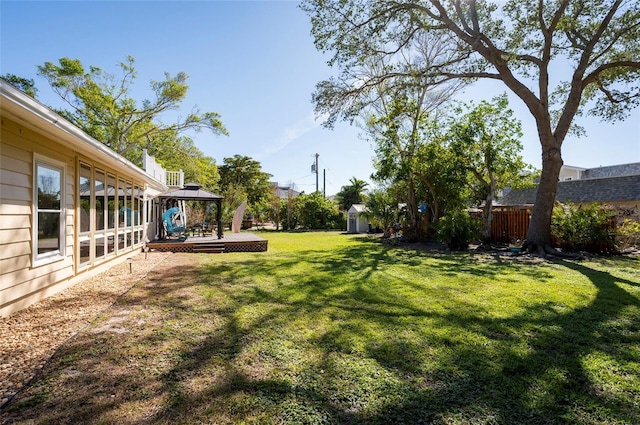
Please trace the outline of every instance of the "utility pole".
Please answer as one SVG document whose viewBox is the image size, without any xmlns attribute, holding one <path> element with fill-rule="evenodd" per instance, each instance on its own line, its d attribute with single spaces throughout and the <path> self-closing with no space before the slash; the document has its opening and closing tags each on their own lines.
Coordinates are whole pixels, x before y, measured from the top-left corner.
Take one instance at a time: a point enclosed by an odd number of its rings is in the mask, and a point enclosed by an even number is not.
<svg viewBox="0 0 640 425">
<path fill-rule="evenodd" d="M 317 152 L 315 155 L 315 165 L 316 181 L 316 192 L 320 191 L 319 190 L 319 178 L 318 159 L 319 155 Z"/>
<path fill-rule="evenodd" d="M 323 198 L 326 198 L 326 169 L 323 169 Z"/>
</svg>

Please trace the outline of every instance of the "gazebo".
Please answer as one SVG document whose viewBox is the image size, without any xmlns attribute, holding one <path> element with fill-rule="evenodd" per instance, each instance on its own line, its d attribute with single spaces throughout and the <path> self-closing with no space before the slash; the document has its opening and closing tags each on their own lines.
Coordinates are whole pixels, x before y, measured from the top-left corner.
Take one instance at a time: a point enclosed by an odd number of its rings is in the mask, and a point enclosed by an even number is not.
<svg viewBox="0 0 640 425">
<path fill-rule="evenodd" d="M 223 196 L 218 195 L 203 189 L 196 183 L 186 183 L 183 188 L 170 190 L 158 196 L 161 208 L 158 209 L 158 223 L 162 223 L 162 217 L 163 209 L 167 209 L 170 205 L 178 201 L 205 201 L 214 202 L 217 208 L 216 213 L 217 235 L 219 240 L 223 238 L 222 213 L 222 204 Z M 159 234 L 162 239 L 166 237 L 164 229 L 161 225 Z"/>
</svg>

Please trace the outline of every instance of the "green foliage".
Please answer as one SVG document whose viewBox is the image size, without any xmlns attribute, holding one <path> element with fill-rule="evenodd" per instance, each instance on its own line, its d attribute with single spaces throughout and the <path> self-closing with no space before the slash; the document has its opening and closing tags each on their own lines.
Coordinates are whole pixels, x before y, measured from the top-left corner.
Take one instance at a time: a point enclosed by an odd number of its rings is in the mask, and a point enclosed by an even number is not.
<svg viewBox="0 0 640 425">
<path fill-rule="evenodd" d="M 394 221 L 397 220 L 398 212 L 397 202 L 395 202 L 389 191 L 385 189 L 379 189 L 370 193 L 366 203 L 367 210 L 361 214 L 367 218 L 373 227 L 378 227 L 384 230 L 383 231 L 385 236 L 389 236 L 389 230 Z"/>
<path fill-rule="evenodd" d="M 468 183 L 468 171 L 463 157 L 458 155 L 450 146 L 450 140 L 446 134 L 447 128 L 436 122 L 431 122 L 425 137 L 428 141 L 420 146 L 416 154 L 416 160 L 414 172 L 417 177 L 417 196 L 426 206 L 426 215 L 428 223 L 435 223 L 445 214 L 449 211 L 460 209 L 468 205 L 471 194 L 471 187 Z"/>
<path fill-rule="evenodd" d="M 220 176 L 220 185 L 224 193 L 226 187 L 234 186 L 244 188 L 247 196 L 247 200 L 250 206 L 256 205 L 269 199 L 269 194 L 273 191 L 269 182 L 271 175 L 263 171 L 259 162 L 248 156 L 236 155 L 232 157 L 224 158 L 223 163 L 219 168 Z"/>
<path fill-rule="evenodd" d="M 290 197 L 285 201 L 278 204 L 280 209 L 279 212 L 279 220 L 282 224 L 282 228 L 286 230 L 295 230 L 298 226 L 300 221 L 299 216 L 299 211 L 297 206 L 300 196 L 296 197 Z"/>
<path fill-rule="evenodd" d="M 33 79 L 28 79 L 21 77 L 15 75 L 10 73 L 8 73 L 1 76 L 2 80 L 3 79 L 13 86 L 22 91 L 29 96 L 35 99 L 38 90 L 35 86 L 35 83 Z"/>
<path fill-rule="evenodd" d="M 480 201 L 485 201 L 488 195 L 495 196 L 495 192 L 508 186 L 513 187 L 517 186 L 522 179 L 522 173 L 529 167 L 524 162 L 521 155 L 522 145 L 520 140 L 522 136 L 521 124 L 510 108 L 506 93 L 493 98 L 491 102 L 483 100 L 477 106 L 472 103 L 459 105 L 455 107 L 447 124 L 447 128 L 451 149 L 461 159 L 461 163 L 471 174 L 471 179 L 482 188 Z"/>
<path fill-rule="evenodd" d="M 153 144 L 148 150 L 149 154 L 153 155 L 160 164 L 167 170 L 183 170 L 185 183 L 193 182 L 198 183 L 203 189 L 218 193 L 220 187 L 219 183 L 220 177 L 218 168 L 214 159 L 203 154 L 191 138 L 185 137 L 174 137 L 176 138 L 158 139 L 154 139 Z"/>
<path fill-rule="evenodd" d="M 574 251 L 583 251 L 597 253 L 609 253 L 615 251 L 615 240 L 613 231 L 612 220 L 615 216 L 615 212 L 598 204 L 590 204 L 586 206 L 576 206 L 572 204 L 558 204 L 554 207 L 551 227 L 552 233 L 560 247 Z"/>
<path fill-rule="evenodd" d="M 188 92 L 187 73 L 181 72 L 174 76 L 165 73 L 162 81 L 151 81 L 150 86 L 154 96 L 152 100 L 136 100 L 129 96 L 136 77 L 133 57 L 129 56 L 120 65 L 122 75 L 118 77 L 91 65 L 87 71 L 79 59 L 60 58 L 57 65 L 49 61 L 38 67 L 38 73 L 47 80 L 52 88 L 71 109 L 56 111 L 81 129 L 119 154 L 140 166 L 143 150 L 147 149 L 162 165 L 167 164 L 174 170 L 182 169 L 187 177 L 209 189 L 215 188 L 217 179 L 215 163 L 196 148 L 191 139 L 181 136 L 185 131 L 207 129 L 218 135 L 228 134 L 222 123 L 218 114 L 211 112 L 201 113 L 196 109 L 185 117 L 170 124 L 163 123 L 160 118 L 163 113 L 178 109 Z"/>
<path fill-rule="evenodd" d="M 499 80 L 526 105 L 536 123 L 541 144 L 543 177 L 538 188 L 539 200 L 535 207 L 527 241 L 532 246 L 545 247 L 550 240 L 550 222 L 557 185 L 562 144 L 570 130 L 578 131 L 573 119 L 586 112 L 613 121 L 626 118 L 640 103 L 640 42 L 640 2 L 615 0 L 559 1 L 433 1 L 416 2 L 387 0 L 371 1 L 347 0 L 303 0 L 301 7 L 310 17 L 315 46 L 324 53 L 330 55 L 329 64 L 338 70 L 338 75 L 317 84 L 313 98 L 317 112 L 328 115 L 327 125 L 332 126 L 338 118 L 352 121 L 389 92 L 397 99 L 398 88 L 416 91 L 420 87 L 437 88 L 430 95 L 437 100 L 439 91 L 447 92 L 442 83 L 455 81 L 462 84 L 479 79 Z M 426 56 L 422 52 L 438 52 Z"/>
<path fill-rule="evenodd" d="M 247 195 L 246 190 L 243 186 L 228 185 L 223 192 L 224 198 L 222 212 L 222 221 L 224 226 L 230 228 L 231 226 L 236 209 L 244 202 L 247 201 Z"/>
<path fill-rule="evenodd" d="M 631 247 L 640 248 L 640 223 L 636 221 L 632 221 L 628 219 L 624 219 L 623 223 L 616 228 L 616 244 L 619 250 L 623 251 Z"/>
<path fill-rule="evenodd" d="M 299 225 L 306 229 L 344 229 L 346 226 L 344 215 L 339 212 L 337 205 L 333 202 L 327 199 L 319 192 L 315 192 L 310 194 L 303 194 L 296 198 L 296 209 Z"/>
<path fill-rule="evenodd" d="M 479 220 L 473 219 L 466 211 L 460 210 L 450 212 L 439 220 L 438 227 L 438 239 L 446 244 L 451 250 L 458 251 L 466 250 L 471 242 L 479 237 Z"/>
<path fill-rule="evenodd" d="M 366 195 L 368 183 L 355 177 L 351 177 L 349 185 L 342 186 L 340 191 L 336 195 L 336 201 L 342 211 L 348 211 L 353 204 L 362 204 L 366 199 Z"/>
<path fill-rule="evenodd" d="M 423 238 L 418 222 L 418 204 L 420 200 L 432 203 L 435 215 L 439 215 L 440 198 L 437 183 L 438 178 L 434 178 L 434 174 L 440 176 L 442 172 L 452 168 L 447 168 L 435 171 L 435 167 L 442 163 L 437 161 L 432 163 L 425 160 L 429 156 L 433 157 L 438 150 L 429 145 L 438 141 L 433 135 L 433 130 L 436 125 L 427 112 L 435 106 L 423 102 L 426 95 L 425 88 L 417 99 L 411 97 L 412 93 L 388 91 L 385 95 L 380 115 L 370 114 L 367 124 L 370 137 L 374 141 L 376 156 L 374 163 L 375 171 L 372 177 L 380 182 L 387 182 L 398 193 L 398 202 L 406 204 L 406 212 L 403 227 L 404 237 L 411 242 Z"/>
<path fill-rule="evenodd" d="M 491 238 L 491 207 L 498 191 L 507 187 L 518 187 L 527 166 L 521 157 L 522 145 L 520 138 L 522 137 L 521 122 L 514 117 L 514 112 L 510 109 L 506 93 L 493 98 L 491 102 L 482 100 L 478 105 L 469 104 L 456 106 L 448 123 L 450 147 L 464 168 L 469 174 L 468 178 L 475 193 L 474 204 L 478 205 L 484 203 L 482 229 L 482 239 L 488 243 Z"/>
</svg>

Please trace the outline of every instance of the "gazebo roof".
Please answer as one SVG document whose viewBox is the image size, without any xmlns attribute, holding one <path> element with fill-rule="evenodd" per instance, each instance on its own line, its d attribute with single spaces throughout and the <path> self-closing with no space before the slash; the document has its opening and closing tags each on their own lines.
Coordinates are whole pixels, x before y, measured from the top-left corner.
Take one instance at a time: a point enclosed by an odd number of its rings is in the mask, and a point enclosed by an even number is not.
<svg viewBox="0 0 640 425">
<path fill-rule="evenodd" d="M 171 190 L 158 196 L 161 198 L 168 198 L 180 200 L 212 200 L 210 201 L 221 200 L 225 198 L 220 195 L 210 192 L 206 190 L 202 189 L 200 185 L 196 183 L 187 183 L 183 188 Z"/>
</svg>

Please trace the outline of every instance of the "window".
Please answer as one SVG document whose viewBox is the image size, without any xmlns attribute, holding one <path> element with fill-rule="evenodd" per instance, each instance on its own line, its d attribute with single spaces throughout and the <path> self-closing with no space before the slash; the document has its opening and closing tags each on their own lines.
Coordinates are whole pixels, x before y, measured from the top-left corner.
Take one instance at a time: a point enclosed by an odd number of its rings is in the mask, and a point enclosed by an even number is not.
<svg viewBox="0 0 640 425">
<path fill-rule="evenodd" d="M 116 188 L 115 177 L 112 175 L 108 175 L 107 197 L 108 209 L 108 220 L 107 229 L 111 230 L 115 229 L 115 223 L 117 219 L 115 212 L 116 212 L 116 204 L 117 200 L 116 195 Z"/>
<path fill-rule="evenodd" d="M 95 231 L 104 231 L 105 227 L 104 223 L 105 221 L 105 211 L 106 207 L 105 202 L 105 197 L 106 193 L 105 188 L 105 174 L 103 171 L 96 169 L 95 172 L 95 198 L 96 224 Z"/>
<path fill-rule="evenodd" d="M 106 252 L 105 247 L 105 221 L 107 214 L 104 213 L 107 207 L 105 200 L 107 193 L 105 189 L 105 172 L 96 168 L 94 171 L 95 179 L 94 191 L 95 203 L 95 232 L 94 237 L 95 241 L 94 252 L 94 256 L 95 260 L 98 260 L 105 256 Z"/>
<path fill-rule="evenodd" d="M 125 215 L 126 193 L 126 188 L 124 180 L 118 178 L 118 185 L 117 190 L 118 202 L 117 206 L 118 214 L 118 224 L 117 228 L 118 238 L 118 250 L 124 250 L 126 246 L 125 245 Z"/>
<path fill-rule="evenodd" d="M 91 241 L 91 222 L 92 218 L 91 207 L 91 192 L 92 186 L 91 171 L 91 167 L 83 163 L 80 162 L 79 183 L 80 206 L 79 211 L 80 215 L 79 219 L 80 223 L 79 244 L 80 248 L 80 264 L 83 265 L 90 263 Z"/>
<path fill-rule="evenodd" d="M 34 155 L 34 215 L 33 248 L 34 263 L 58 260 L 64 255 L 64 245 L 65 239 L 64 228 L 65 224 L 64 215 L 64 182 L 65 168 L 64 164 Z"/>
<path fill-rule="evenodd" d="M 114 254 L 115 252 L 115 232 L 116 222 L 118 218 L 116 213 L 117 211 L 116 205 L 117 201 L 116 194 L 116 179 L 114 175 L 108 173 L 107 178 L 107 190 L 106 194 L 107 210 L 107 255 Z"/>
</svg>

